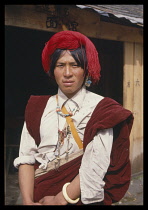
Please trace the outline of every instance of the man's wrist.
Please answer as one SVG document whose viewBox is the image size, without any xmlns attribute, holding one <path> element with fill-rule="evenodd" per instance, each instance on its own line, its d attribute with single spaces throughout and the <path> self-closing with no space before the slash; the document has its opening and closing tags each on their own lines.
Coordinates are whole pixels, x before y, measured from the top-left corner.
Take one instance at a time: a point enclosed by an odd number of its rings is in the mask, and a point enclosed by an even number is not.
<svg viewBox="0 0 148 210">
<path fill-rule="evenodd" d="M 33 203 L 33 201 L 31 200 L 23 200 L 23 205 L 29 205 Z"/>
<path fill-rule="evenodd" d="M 79 200 L 81 198 L 78 198 L 74 199 L 74 200 L 69 197 L 67 193 L 67 188 L 70 184 L 70 182 L 67 182 L 69 183 L 65 183 L 63 186 L 62 191 L 64 197 L 67 201 L 68 203 L 72 204 L 76 204 Z"/>
<path fill-rule="evenodd" d="M 63 205 L 67 205 L 68 203 L 64 197 L 62 191 L 56 195 L 56 199 L 58 199 L 62 206 Z"/>
</svg>

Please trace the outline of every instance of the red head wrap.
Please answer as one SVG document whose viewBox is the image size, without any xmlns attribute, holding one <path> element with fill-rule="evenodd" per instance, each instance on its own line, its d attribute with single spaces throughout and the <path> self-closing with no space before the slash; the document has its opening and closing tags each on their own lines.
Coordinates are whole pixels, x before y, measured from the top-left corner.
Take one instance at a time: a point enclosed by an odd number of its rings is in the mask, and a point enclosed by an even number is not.
<svg viewBox="0 0 148 210">
<path fill-rule="evenodd" d="M 48 72 L 50 67 L 50 58 L 56 49 L 62 49 L 73 50 L 83 46 L 85 47 L 88 64 L 88 73 L 91 78 L 93 83 L 99 81 L 100 77 L 100 71 L 101 69 L 98 56 L 98 53 L 93 43 L 84 35 L 78 32 L 72 31 L 61 31 L 52 36 L 51 38 L 46 44 L 42 52 L 42 64 L 45 71 L 46 72 Z"/>
</svg>

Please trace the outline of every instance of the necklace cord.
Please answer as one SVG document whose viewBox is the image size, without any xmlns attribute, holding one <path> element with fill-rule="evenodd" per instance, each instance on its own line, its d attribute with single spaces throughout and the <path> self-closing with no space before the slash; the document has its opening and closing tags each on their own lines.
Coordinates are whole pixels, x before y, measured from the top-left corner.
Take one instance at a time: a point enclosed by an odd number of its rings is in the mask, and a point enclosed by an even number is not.
<svg viewBox="0 0 148 210">
<path fill-rule="evenodd" d="M 76 141 L 77 144 L 80 150 L 81 149 L 83 148 L 83 144 L 80 138 L 73 122 L 73 121 L 68 113 L 67 109 L 66 109 L 64 105 L 61 110 L 62 113 L 64 113 L 64 115 L 66 118 L 67 123 L 70 127 L 70 129 L 75 141 Z M 58 95 L 56 95 L 57 105 L 58 106 L 59 106 L 58 103 Z"/>
</svg>

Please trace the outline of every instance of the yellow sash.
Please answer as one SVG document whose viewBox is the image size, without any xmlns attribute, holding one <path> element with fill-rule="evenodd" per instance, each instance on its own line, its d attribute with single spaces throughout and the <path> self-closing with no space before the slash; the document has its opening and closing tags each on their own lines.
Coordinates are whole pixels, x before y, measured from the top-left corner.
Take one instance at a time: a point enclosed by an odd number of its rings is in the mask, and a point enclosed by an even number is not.
<svg viewBox="0 0 148 210">
<path fill-rule="evenodd" d="M 66 119 L 67 122 L 70 127 L 72 134 L 80 150 L 81 149 L 83 148 L 83 144 L 80 138 L 74 125 L 73 121 L 70 116 L 67 116 Z M 64 105 L 61 110 L 64 114 L 69 114 L 66 108 L 65 107 Z M 58 103 L 58 95 L 56 95 L 56 99 Z"/>
<path fill-rule="evenodd" d="M 83 144 L 80 138 L 74 125 L 73 121 L 69 115 L 68 117 L 67 115 L 66 120 L 71 129 L 72 134 L 80 150 L 81 149 L 83 148 Z M 61 110 L 64 114 L 68 114 L 68 112 L 65 107 L 64 105 Z"/>
</svg>

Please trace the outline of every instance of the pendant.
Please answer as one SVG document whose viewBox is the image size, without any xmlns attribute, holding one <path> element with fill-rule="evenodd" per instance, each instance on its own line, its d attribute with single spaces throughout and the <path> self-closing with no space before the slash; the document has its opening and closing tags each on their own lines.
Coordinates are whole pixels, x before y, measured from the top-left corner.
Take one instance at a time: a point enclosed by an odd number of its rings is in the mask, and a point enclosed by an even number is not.
<svg viewBox="0 0 148 210">
<path fill-rule="evenodd" d="M 66 153 L 65 160 L 68 161 L 68 159 L 69 155 L 68 157 L 69 151 L 67 149 Z"/>
<path fill-rule="evenodd" d="M 59 171 L 60 164 L 60 160 L 61 158 L 60 157 L 56 157 L 55 166 L 55 170 Z"/>
<path fill-rule="evenodd" d="M 58 137 L 60 146 L 62 146 L 64 141 L 64 139 L 62 131 L 58 131 Z"/>
<path fill-rule="evenodd" d="M 68 114 L 63 114 L 58 104 L 56 110 L 56 111 L 58 115 L 62 116 L 63 117 L 73 116 L 73 113 L 72 112 L 68 112 Z"/>
</svg>

